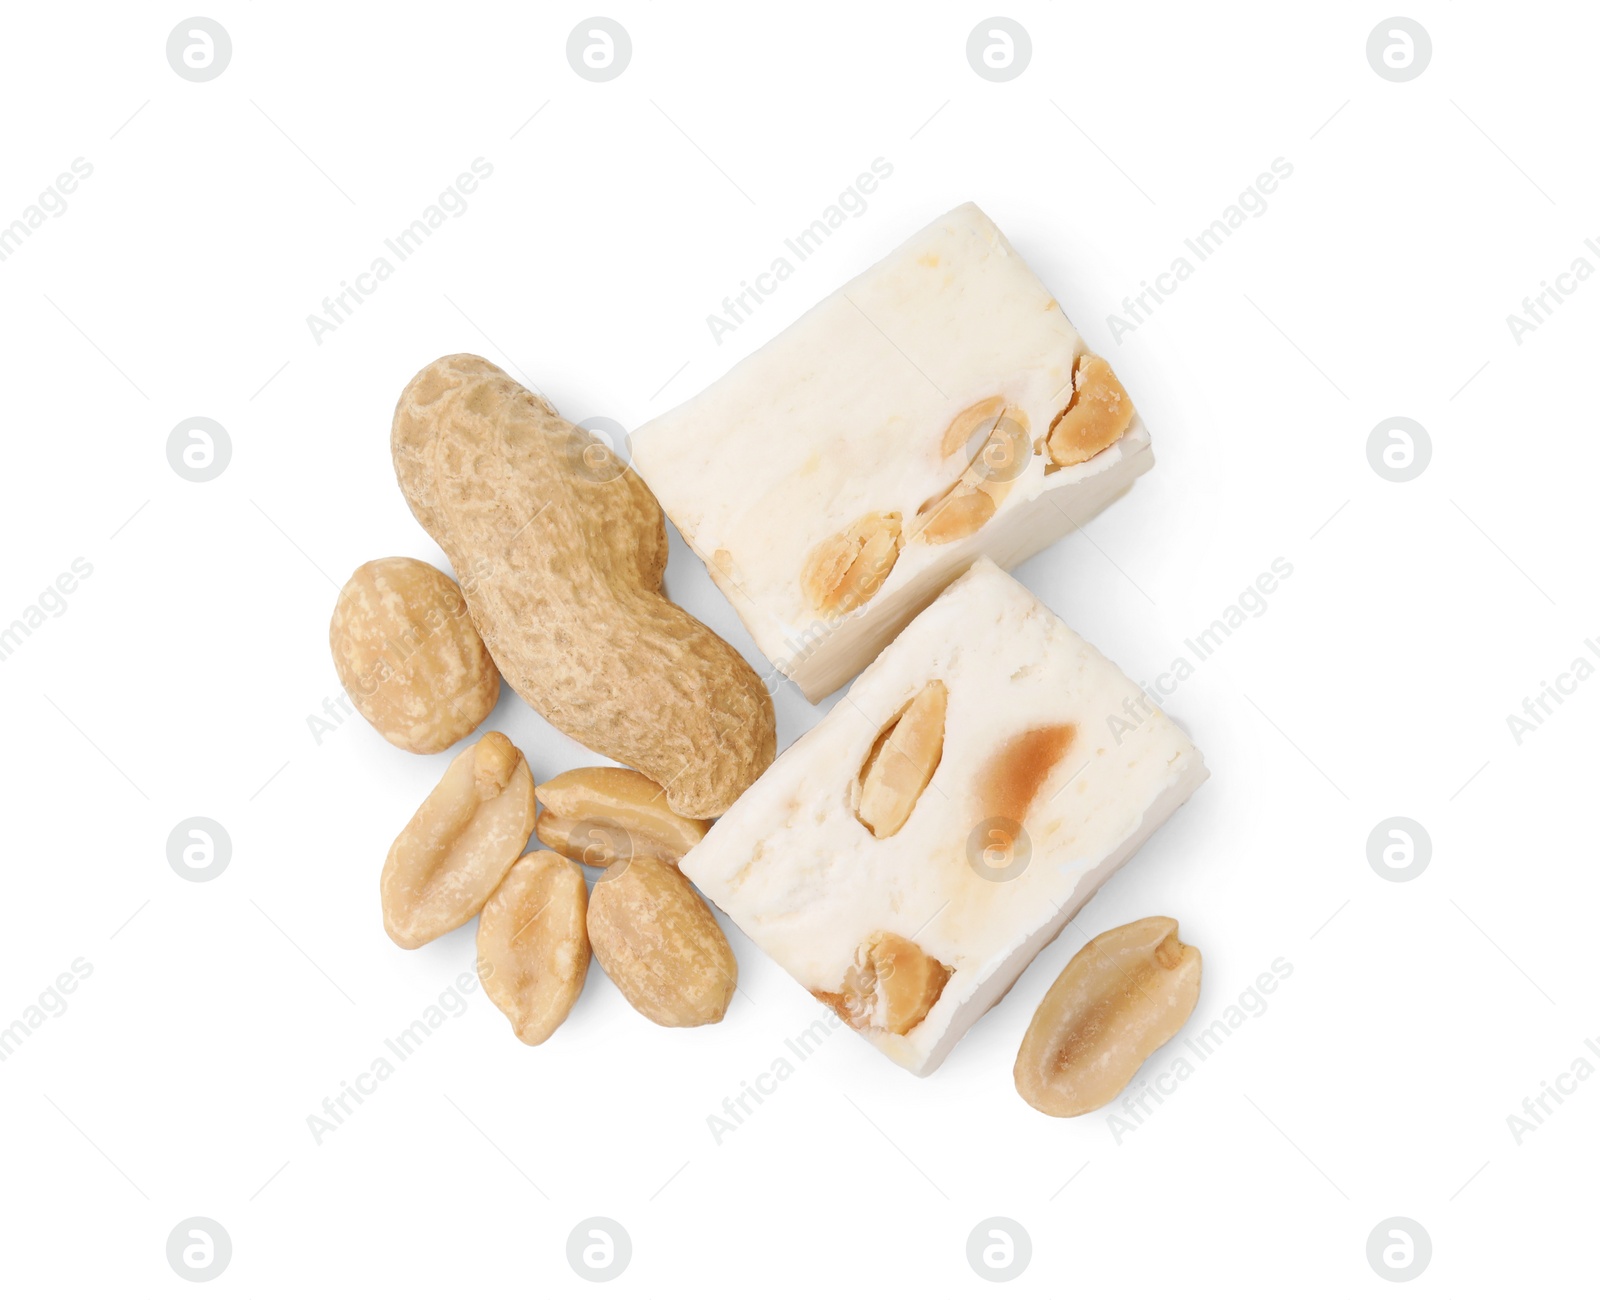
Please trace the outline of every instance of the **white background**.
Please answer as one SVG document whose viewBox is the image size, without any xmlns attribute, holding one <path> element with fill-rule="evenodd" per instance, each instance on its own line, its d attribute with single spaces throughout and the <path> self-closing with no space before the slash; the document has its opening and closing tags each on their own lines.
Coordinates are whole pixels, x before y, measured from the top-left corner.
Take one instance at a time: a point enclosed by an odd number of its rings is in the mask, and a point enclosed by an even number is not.
<svg viewBox="0 0 1600 1300">
<path fill-rule="evenodd" d="M 0 1269 L 8 1295 L 193 1295 L 164 1257 L 172 1226 L 200 1214 L 226 1227 L 234 1256 L 212 1294 L 591 1294 L 566 1261 L 568 1232 L 594 1214 L 624 1224 L 634 1255 L 607 1294 L 989 1293 L 966 1261 L 968 1232 L 997 1214 L 1024 1225 L 1034 1253 L 1013 1294 L 1388 1294 L 1365 1254 L 1373 1226 L 1398 1214 L 1425 1226 L 1434 1255 L 1411 1294 L 1485 1296 L 1589 1286 L 1600 1081 L 1588 1080 L 1518 1145 L 1505 1119 L 1600 1037 L 1594 958 L 1594 680 L 1518 745 L 1505 720 L 1600 637 L 1593 578 L 1596 448 L 1592 387 L 1600 288 L 1589 281 L 1518 345 L 1505 318 L 1599 237 L 1593 8 L 1425 4 L 1406 11 L 1432 33 L 1432 64 L 1405 85 L 1380 79 L 1364 51 L 1382 6 L 1014 4 L 1033 62 L 1005 85 L 977 77 L 964 52 L 983 5 L 615 6 L 633 62 L 609 84 L 581 81 L 564 55 L 580 6 L 224 4 L 205 10 L 232 34 L 232 64 L 208 84 L 180 80 L 164 57 L 173 6 L 8 7 L 0 50 L 0 224 L 16 219 L 79 156 L 94 173 L 0 268 L 6 444 L 0 625 L 20 616 L 77 556 L 94 572 L 0 667 L 8 746 L 0 1025 L 21 1014 L 78 957 L 94 972 L 0 1067 L 6 1130 Z M 669 1032 L 635 1014 L 596 967 L 570 1021 L 542 1048 L 523 1047 L 481 992 L 320 1146 L 305 1122 L 473 961 L 473 926 L 409 954 L 383 936 L 375 886 L 387 845 L 447 763 L 395 751 L 357 717 L 316 743 L 306 720 L 338 691 L 325 640 L 337 584 L 372 556 L 442 557 L 408 513 L 388 464 L 389 415 L 403 383 L 437 354 L 475 350 L 543 389 L 565 415 L 638 424 L 690 395 L 934 216 L 970 198 L 987 209 L 1126 383 L 1154 435 L 1158 467 L 1097 521 L 1018 570 L 1047 603 L 1136 678 L 1151 679 L 1280 555 L 1294 575 L 1170 700 L 1215 774 L 927 1081 L 837 1033 L 720 1145 L 706 1121 L 817 1015 L 812 999 L 736 932 L 742 992 L 719 1027 Z M 1120 1144 L 1101 1115 L 1050 1121 L 1016 1097 L 1010 1065 L 1034 1005 L 1084 937 L 1155 911 L 1175 916 L 1206 959 L 1198 1029 L 1282 957 L 1294 973 L 1208 1061 Z M 495 169 L 469 205 L 320 345 L 305 319 L 480 156 Z M 893 177 L 720 347 L 704 319 L 880 156 Z M 1142 327 L 1114 342 L 1107 316 L 1281 156 L 1294 174 Z M 168 831 L 195 814 L 228 828 L 233 859 L 213 883 L 186 882 L 166 862 Z M 1368 432 L 1398 414 L 1431 432 L 1433 460 L 1412 483 L 1388 483 L 1367 464 Z M 233 460 L 214 482 L 187 483 L 166 462 L 168 432 L 198 414 L 228 429 Z M 1427 827 L 1434 857 L 1419 879 L 1394 884 L 1368 865 L 1367 834 L 1393 814 Z M 729 608 L 675 534 L 669 592 L 767 670 Z M 587 758 L 506 690 L 494 717 L 545 777 Z M 788 687 L 777 698 L 782 745 L 823 715 Z"/>
</svg>

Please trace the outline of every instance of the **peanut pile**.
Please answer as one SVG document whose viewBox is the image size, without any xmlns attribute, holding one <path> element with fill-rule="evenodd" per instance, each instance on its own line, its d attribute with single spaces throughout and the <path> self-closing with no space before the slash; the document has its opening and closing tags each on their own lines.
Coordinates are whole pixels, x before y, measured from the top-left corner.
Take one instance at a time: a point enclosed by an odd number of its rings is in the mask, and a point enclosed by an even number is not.
<svg viewBox="0 0 1600 1300">
<path fill-rule="evenodd" d="M 481 357 L 445 356 L 419 373 L 399 398 L 391 446 L 400 487 L 418 520 L 445 551 L 463 586 L 421 560 L 390 558 L 362 564 L 340 592 L 328 634 L 336 669 L 357 710 L 392 744 L 420 755 L 442 752 L 480 728 L 497 702 L 502 673 L 537 712 L 585 745 L 630 766 L 575 769 L 536 787 L 523 755 L 504 734 L 492 730 L 458 753 L 391 847 L 379 880 L 384 928 L 399 947 L 417 948 L 479 916 L 478 947 L 485 989 L 524 1043 L 541 1044 L 562 1023 L 582 990 L 591 952 L 631 1004 L 660 1025 L 687 1026 L 718 1022 L 730 1003 L 738 974 L 732 951 L 710 909 L 675 864 L 773 759 L 776 741 L 772 701 L 754 671 L 730 646 L 660 593 L 668 549 L 662 512 L 647 486 L 605 446 Z M 607 868 L 591 895 L 580 867 Z M 534 832 L 555 851 L 524 852 Z"/>
</svg>

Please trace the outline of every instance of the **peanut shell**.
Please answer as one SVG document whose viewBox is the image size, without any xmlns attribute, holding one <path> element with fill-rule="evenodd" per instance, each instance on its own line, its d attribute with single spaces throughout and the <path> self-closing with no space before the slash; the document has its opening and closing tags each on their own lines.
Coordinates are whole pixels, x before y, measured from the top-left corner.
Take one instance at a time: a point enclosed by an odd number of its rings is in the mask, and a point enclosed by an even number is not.
<svg viewBox="0 0 1600 1300">
<path fill-rule="evenodd" d="M 536 711 L 580 743 L 645 774 L 664 787 L 672 810 L 695 818 L 719 815 L 770 763 L 776 750 L 773 704 L 755 671 L 727 643 L 661 594 L 668 545 L 662 511 L 644 482 L 596 438 L 562 418 L 549 404 L 483 358 L 462 354 L 442 358 L 423 369 L 406 387 L 396 408 L 391 445 L 397 477 L 411 509 L 460 574 L 472 619 L 507 681 Z"/>
</svg>

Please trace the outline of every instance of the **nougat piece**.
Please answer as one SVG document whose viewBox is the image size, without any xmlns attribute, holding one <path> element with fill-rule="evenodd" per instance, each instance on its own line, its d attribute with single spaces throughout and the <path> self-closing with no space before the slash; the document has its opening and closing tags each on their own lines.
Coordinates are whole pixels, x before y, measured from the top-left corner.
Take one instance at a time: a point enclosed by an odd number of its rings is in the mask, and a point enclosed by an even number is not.
<svg viewBox="0 0 1600 1300">
<path fill-rule="evenodd" d="M 779 757 L 681 861 L 681 870 L 767 953 L 893 1061 L 919 1075 L 929 1073 L 1103 883 L 1207 778 L 1203 758 L 1180 728 L 1154 708 L 1126 712 L 1140 688 L 990 560 L 980 560 L 909 624 L 821 722 Z"/>
<path fill-rule="evenodd" d="M 1063 311 L 990 219 L 970 202 L 940 218 L 814 308 L 698 396 L 641 427 L 633 436 L 634 464 L 742 618 L 762 652 L 815 703 L 863 668 L 927 602 L 980 554 L 1009 569 L 1094 516 L 1153 464 L 1149 437 L 1109 364 L 1091 353 Z"/>
</svg>

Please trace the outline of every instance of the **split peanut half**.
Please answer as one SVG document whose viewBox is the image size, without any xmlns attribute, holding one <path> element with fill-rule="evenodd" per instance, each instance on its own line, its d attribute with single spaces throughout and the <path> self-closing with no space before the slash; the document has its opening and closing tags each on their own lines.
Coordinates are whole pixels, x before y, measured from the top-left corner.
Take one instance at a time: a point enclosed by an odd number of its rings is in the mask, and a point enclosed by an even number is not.
<svg viewBox="0 0 1600 1300">
<path fill-rule="evenodd" d="M 966 409 L 947 429 L 942 446 L 943 455 L 949 456 L 981 432 L 986 435 L 955 482 L 921 506 L 909 530 L 913 538 L 934 546 L 971 536 L 992 518 L 1033 454 L 1026 412 L 1016 407 L 1005 407 L 1003 397 L 990 397 Z M 954 433 L 966 429 L 966 438 L 953 442 Z"/>
<path fill-rule="evenodd" d="M 566 1018 L 584 986 L 591 951 L 585 920 L 588 892 L 580 867 L 555 852 L 539 851 L 520 858 L 483 906 L 477 933 L 478 970 L 486 994 L 506 1016 L 518 1038 L 531 1046 L 543 1043 Z"/>
<path fill-rule="evenodd" d="M 1054 467 L 1068 467 L 1088 460 L 1120 439 L 1132 422 L 1134 411 L 1131 400 L 1109 365 L 1103 358 L 1086 353 L 1076 362 L 1073 394 L 1065 408 L 1054 420 L 1044 442 Z"/>
<path fill-rule="evenodd" d="M 841 992 L 814 992 L 815 996 L 832 1007 L 841 1018 L 858 1030 L 877 1029 L 904 1036 L 924 1020 L 939 997 L 953 970 L 926 953 L 914 941 L 882 931 L 873 934 L 858 947 L 853 964 L 846 974 Z"/>
<path fill-rule="evenodd" d="M 1084 946 L 1069 962 L 1037 1008 L 1021 1045 L 1014 1069 L 1015 1088 L 1027 1103 L 1046 1114 L 1061 1117 L 1082 1115 L 1109 1103 L 1127 1086 L 1147 1058 L 1180 1030 L 1198 1002 L 1202 966 L 1200 951 L 1179 941 L 1177 921 L 1160 916 L 1142 919 L 1101 934 Z"/>
<path fill-rule="evenodd" d="M 908 820 L 920 796 L 928 786 L 942 756 L 948 692 L 943 681 L 932 681 L 922 688 L 895 719 L 881 731 L 863 764 L 856 815 L 878 840 L 894 835 Z"/>
<path fill-rule="evenodd" d="M 600 766 L 573 769 L 535 787 L 542 809 L 534 827 L 539 840 L 584 866 L 604 868 L 637 854 L 657 858 L 674 866 L 709 830 L 711 821 L 684 817 L 670 810 L 661 787 L 645 775 L 625 768 Z"/>
<path fill-rule="evenodd" d="M 863 515 L 848 528 L 816 545 L 808 557 L 801 574 L 802 587 L 813 606 L 824 614 L 843 615 L 867 602 L 880 589 L 896 562 L 902 545 L 901 516 L 898 512 L 877 512 Z"/>
<path fill-rule="evenodd" d="M 380 889 L 385 930 L 396 944 L 409 949 L 418 947 L 463 924 L 477 913 L 523 851 L 534 825 L 534 784 L 521 752 L 502 733 L 490 732 L 457 756 L 392 845 L 382 871 Z"/>
</svg>

